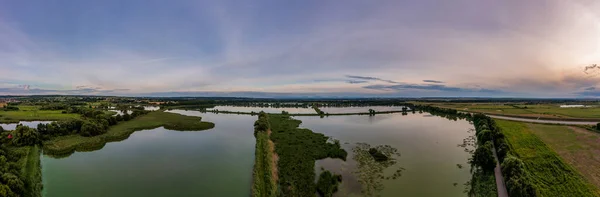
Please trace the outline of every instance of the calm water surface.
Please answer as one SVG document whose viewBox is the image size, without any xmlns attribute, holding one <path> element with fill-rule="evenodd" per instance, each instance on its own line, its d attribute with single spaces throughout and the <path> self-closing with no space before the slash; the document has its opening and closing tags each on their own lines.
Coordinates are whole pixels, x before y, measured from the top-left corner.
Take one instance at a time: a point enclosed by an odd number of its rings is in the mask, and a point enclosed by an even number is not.
<svg viewBox="0 0 600 197">
<path fill-rule="evenodd" d="M 344 148 L 349 154 L 346 162 L 338 159 L 327 159 L 316 162 L 316 171 L 319 172 L 321 167 L 343 175 L 343 181 L 339 191 L 335 196 L 360 196 L 361 188 L 357 166 L 357 161 L 353 160 L 353 150 L 357 143 L 366 143 L 373 147 L 379 145 L 389 145 L 397 149 L 401 156 L 397 157 L 397 163 L 385 169 L 383 176 L 389 176 L 399 169 L 403 169 L 401 176 L 396 179 L 380 180 L 383 187 L 378 193 L 383 196 L 438 196 L 442 197 L 467 196 L 463 193 L 464 185 L 471 177 L 467 161 L 470 156 L 463 147 L 457 147 L 466 138 L 473 134 L 468 131 L 474 127 L 464 120 L 452 121 L 439 117 L 426 114 L 409 114 L 405 116 L 398 114 L 379 114 L 373 117 L 365 116 L 332 116 L 324 118 L 314 117 L 295 117 L 303 121 L 301 126 L 326 135 L 338 139 Z M 463 168 L 459 168 L 456 164 L 461 164 Z"/>
<path fill-rule="evenodd" d="M 281 113 L 282 111 L 286 111 L 290 113 L 297 113 L 312 114 L 316 113 L 314 109 L 312 108 L 283 108 L 261 107 L 253 107 L 233 106 L 216 106 L 215 108 L 209 109 L 208 110 L 216 109 L 222 111 L 243 112 L 257 112 L 263 111 L 267 113 Z"/>
<path fill-rule="evenodd" d="M 257 116 L 206 113 L 176 110 L 179 114 L 203 116 L 203 120 L 214 122 L 217 126 L 211 130 L 192 132 L 169 131 L 161 128 L 136 132 L 124 141 L 108 143 L 103 149 L 91 152 L 78 152 L 66 158 L 57 159 L 42 155 L 44 193 L 45 197 L 97 196 L 250 196 L 255 139 L 252 126 Z M 401 169 L 401 176 L 387 180 L 375 180 L 382 184 L 377 189 L 377 193 L 382 196 L 466 196 L 463 192 L 465 184 L 470 178 L 467 160 L 470 156 L 463 148 L 458 146 L 466 137 L 473 135 L 468 131 L 473 128 L 466 120 L 453 121 L 427 114 L 409 114 L 405 116 L 398 114 L 381 114 L 370 116 L 294 117 L 303 121 L 301 126 L 337 139 L 349 153 L 347 161 L 336 159 L 325 159 L 316 162 L 315 172 L 319 172 L 321 167 L 343 175 L 343 181 L 337 196 L 359 196 L 364 185 L 359 182 L 366 179 L 358 173 L 360 169 L 353 150 L 357 148 L 357 143 L 365 143 L 372 147 L 380 145 L 389 145 L 397 149 L 400 156 L 395 156 L 397 163 L 384 169 L 382 175 L 388 176 Z M 457 168 L 457 163 L 465 167 Z"/>
<path fill-rule="evenodd" d="M 177 110 L 173 112 L 189 115 L 199 115 L 206 121 L 214 122 L 217 126 L 210 130 L 190 132 L 169 131 L 163 128 L 135 132 L 125 141 L 108 143 L 103 149 L 91 152 L 77 152 L 66 158 L 57 159 L 47 156 L 42 156 L 44 196 L 49 197 L 80 197 L 121 196 L 125 197 L 148 196 L 164 197 L 169 196 L 250 196 L 255 140 L 253 134 L 253 123 L 257 117 L 222 114 L 202 114 L 198 112 Z"/>
</svg>

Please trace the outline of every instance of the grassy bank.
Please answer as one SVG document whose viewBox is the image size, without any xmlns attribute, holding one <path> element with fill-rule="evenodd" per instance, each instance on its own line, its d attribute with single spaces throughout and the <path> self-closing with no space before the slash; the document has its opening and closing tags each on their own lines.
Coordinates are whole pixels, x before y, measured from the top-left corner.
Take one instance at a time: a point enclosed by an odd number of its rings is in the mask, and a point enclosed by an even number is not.
<svg viewBox="0 0 600 197">
<path fill-rule="evenodd" d="M 276 180 L 271 171 L 274 168 L 273 163 L 273 153 L 270 147 L 269 138 L 269 134 L 266 132 L 261 132 L 256 134 L 256 139 L 255 162 L 253 172 L 253 182 L 252 195 L 256 197 L 272 197 L 276 196 L 277 192 L 277 184 Z"/>
<path fill-rule="evenodd" d="M 587 181 L 595 185 L 598 190 L 600 187 L 600 159 L 597 154 L 600 152 L 600 135 L 597 133 L 589 131 L 583 128 L 570 126 L 543 125 L 535 124 L 529 124 L 528 126 L 540 139 L 561 156 L 561 158 L 580 172 Z"/>
<path fill-rule="evenodd" d="M 21 179 L 24 183 L 25 189 L 24 197 L 37 197 L 41 196 L 42 185 L 40 157 L 40 149 L 36 146 L 27 146 L 25 147 L 14 148 L 15 153 L 23 156 L 19 159 L 18 164 L 20 168 Z"/>
<path fill-rule="evenodd" d="M 61 155 L 70 154 L 76 151 L 89 151 L 98 149 L 103 147 L 107 142 L 118 141 L 126 139 L 134 132 L 139 130 L 152 129 L 160 127 L 164 127 L 165 129 L 181 131 L 199 131 L 213 128 L 214 124 L 210 122 L 201 122 L 201 117 L 189 116 L 160 111 L 154 111 L 129 121 L 123 122 L 111 127 L 105 134 L 92 137 L 84 137 L 80 135 L 73 135 L 63 136 L 44 142 L 44 154 Z"/>
<path fill-rule="evenodd" d="M 520 158 L 523 162 L 527 171 L 530 173 L 532 182 L 539 196 L 598 196 L 598 192 L 592 185 L 585 181 L 583 177 L 572 167 L 565 162 L 549 147 L 538 137 L 534 133 L 527 123 L 516 122 L 503 120 L 496 120 L 507 140 L 513 154 Z M 548 127 L 553 125 L 544 125 Z M 534 125 L 534 128 L 539 127 Z"/>
</svg>

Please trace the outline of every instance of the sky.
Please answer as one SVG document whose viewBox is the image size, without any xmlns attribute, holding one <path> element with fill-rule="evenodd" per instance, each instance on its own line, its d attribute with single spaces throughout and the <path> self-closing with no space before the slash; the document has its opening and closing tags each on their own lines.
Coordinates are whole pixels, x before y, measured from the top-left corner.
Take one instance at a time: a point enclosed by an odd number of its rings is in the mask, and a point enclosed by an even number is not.
<svg viewBox="0 0 600 197">
<path fill-rule="evenodd" d="M 195 95 L 306 95 L 388 97 L 554 97 L 583 98 L 600 96 L 600 67 L 594 65 L 600 62 L 600 2 L 592 0 L 452 0 L 379 0 L 375 1 L 353 0 L 305 0 L 299 1 L 257 0 L 219 1 L 185 0 L 160 1 L 154 0 L 104 0 L 100 1 L 54 0 L 0 0 L 0 95 L 64 94 L 117 95 Z"/>
</svg>

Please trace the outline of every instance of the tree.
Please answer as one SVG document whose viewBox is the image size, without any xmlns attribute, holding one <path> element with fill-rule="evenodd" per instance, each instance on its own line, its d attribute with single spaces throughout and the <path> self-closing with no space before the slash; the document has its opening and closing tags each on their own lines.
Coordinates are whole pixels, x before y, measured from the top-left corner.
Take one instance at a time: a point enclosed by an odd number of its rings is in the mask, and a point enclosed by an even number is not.
<svg viewBox="0 0 600 197">
<path fill-rule="evenodd" d="M 598 130 L 600 130 L 600 123 L 597 123 L 596 128 Z"/>
<path fill-rule="evenodd" d="M 40 140 L 40 135 L 36 129 L 33 129 L 27 126 L 19 125 L 18 125 L 15 131 L 15 135 L 14 140 L 15 144 L 19 146 L 25 146 L 37 144 Z"/>
<path fill-rule="evenodd" d="M 484 144 L 493 140 L 493 134 L 490 130 L 484 129 L 476 134 L 478 144 L 480 145 Z"/>
<path fill-rule="evenodd" d="M 0 126 L 0 133 L 3 132 L 4 132 L 4 130 L 2 126 Z"/>
<path fill-rule="evenodd" d="M 131 118 L 132 117 L 128 114 L 126 112 L 123 116 L 123 121 L 129 121 Z"/>
<path fill-rule="evenodd" d="M 3 173 L 1 179 L 2 177 L 2 182 L 6 184 L 10 189 L 13 192 L 18 194 L 24 192 L 24 185 L 23 181 L 19 179 L 19 177 L 11 173 Z"/>
<path fill-rule="evenodd" d="M 115 116 L 116 120 L 120 122 L 121 121 L 123 121 L 123 117 L 119 114 L 118 114 Z"/>
<path fill-rule="evenodd" d="M 482 145 L 479 145 L 475 151 L 475 152 L 473 156 L 472 166 L 473 164 L 476 166 L 481 167 L 484 171 L 485 172 L 492 172 L 496 166 L 496 161 L 493 154 L 493 147 L 492 143 L 489 141 Z"/>
<path fill-rule="evenodd" d="M 103 125 L 90 121 L 84 123 L 81 129 L 81 135 L 84 136 L 94 136 L 102 134 L 106 132 L 106 131 L 103 127 Z"/>
</svg>

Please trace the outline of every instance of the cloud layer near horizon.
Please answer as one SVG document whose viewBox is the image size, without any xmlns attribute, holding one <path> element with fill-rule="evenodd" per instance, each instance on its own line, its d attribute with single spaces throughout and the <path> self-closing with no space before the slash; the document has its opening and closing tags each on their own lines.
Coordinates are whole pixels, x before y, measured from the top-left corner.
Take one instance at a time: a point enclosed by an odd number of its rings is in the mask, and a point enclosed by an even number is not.
<svg viewBox="0 0 600 197">
<path fill-rule="evenodd" d="M 594 92 L 599 81 L 600 69 L 594 68 L 584 72 L 585 66 L 600 62 L 600 20 L 596 11 L 600 4 L 594 1 L 578 0 L 573 1 L 549 0 L 544 3 L 512 0 L 504 1 L 481 0 L 432 1 L 380 1 L 376 3 L 356 0 L 342 1 L 243 1 L 227 1 L 207 2 L 187 0 L 165 3 L 136 0 L 132 1 L 57 2 L 8 0 L 0 2 L 0 94 L 97 94 L 132 95 L 156 92 L 222 92 L 343 93 L 357 95 L 442 96 L 594 97 L 600 95 Z"/>
</svg>

